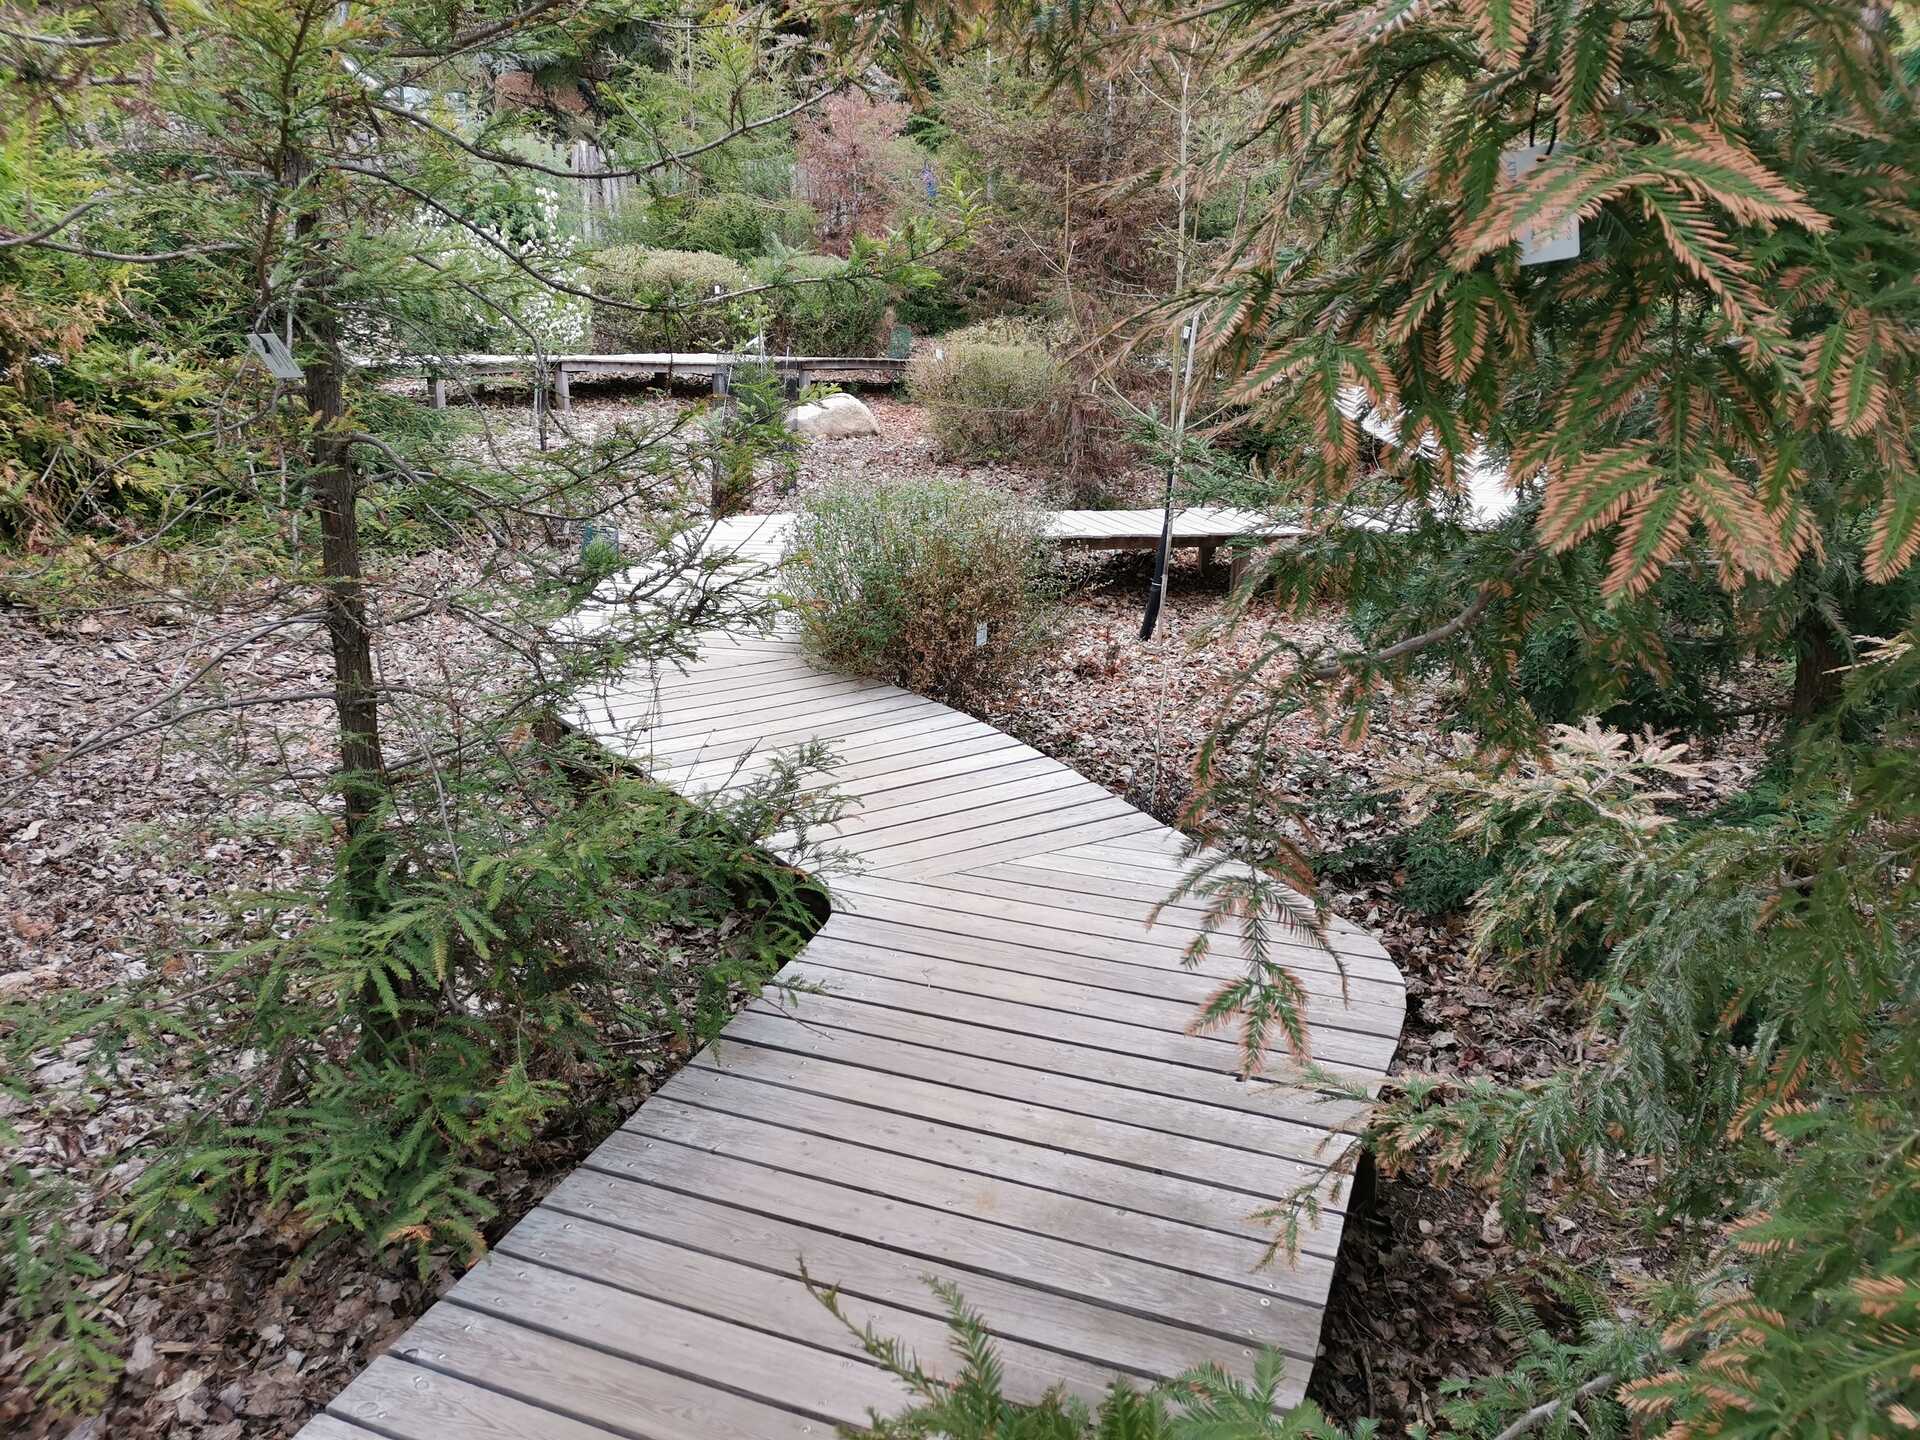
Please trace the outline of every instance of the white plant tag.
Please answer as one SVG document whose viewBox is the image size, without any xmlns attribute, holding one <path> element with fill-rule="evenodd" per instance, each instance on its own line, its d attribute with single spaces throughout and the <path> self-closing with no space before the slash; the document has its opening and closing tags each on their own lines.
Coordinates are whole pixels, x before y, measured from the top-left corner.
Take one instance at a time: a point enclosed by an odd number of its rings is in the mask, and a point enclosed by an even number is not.
<svg viewBox="0 0 1920 1440">
<path fill-rule="evenodd" d="M 296 381 L 304 378 L 304 372 L 294 359 L 285 342 L 277 334 L 254 332 L 246 336 L 248 347 L 253 354 L 274 377 L 283 380 Z"/>
<path fill-rule="evenodd" d="M 975 640 L 976 648 L 983 647 L 988 643 L 988 625 L 984 622 L 977 624 Z"/>
<path fill-rule="evenodd" d="M 1568 217 L 1543 234 L 1530 226 L 1521 228 L 1517 233 L 1521 248 L 1520 264 L 1532 265 L 1578 258 L 1580 251 L 1579 219 L 1577 215 Z M 1555 147 L 1548 145 L 1530 145 L 1501 153 L 1502 177 L 1508 185 L 1515 185 L 1543 162 Z"/>
</svg>

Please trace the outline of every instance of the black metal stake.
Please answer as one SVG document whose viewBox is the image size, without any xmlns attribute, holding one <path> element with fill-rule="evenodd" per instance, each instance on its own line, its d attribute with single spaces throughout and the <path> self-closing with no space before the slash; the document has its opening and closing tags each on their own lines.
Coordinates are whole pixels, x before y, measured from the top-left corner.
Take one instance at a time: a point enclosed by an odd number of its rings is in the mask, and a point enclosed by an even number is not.
<svg viewBox="0 0 1920 1440">
<path fill-rule="evenodd" d="M 1197 315 L 1184 329 L 1185 351 L 1178 392 L 1171 417 L 1173 445 L 1168 463 L 1163 506 L 1163 525 L 1145 605 L 1140 637 L 1143 642 L 1152 639 L 1163 602 L 1172 545 L 1172 525 L 1177 477 L 1183 457 L 1184 427 L 1188 388 L 1190 384 L 1197 327 Z"/>
</svg>

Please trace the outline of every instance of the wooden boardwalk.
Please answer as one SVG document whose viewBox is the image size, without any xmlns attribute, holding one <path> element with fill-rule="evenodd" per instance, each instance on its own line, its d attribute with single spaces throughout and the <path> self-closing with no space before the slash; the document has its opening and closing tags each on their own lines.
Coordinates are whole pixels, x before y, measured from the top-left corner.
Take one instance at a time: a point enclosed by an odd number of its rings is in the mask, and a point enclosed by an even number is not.
<svg viewBox="0 0 1920 1440">
<path fill-rule="evenodd" d="M 769 365 L 784 379 L 801 388 L 816 381 L 892 385 L 904 379 L 909 361 L 892 356 L 755 356 L 710 352 L 660 352 L 615 354 L 469 354 L 405 361 L 393 368 L 427 377 L 431 402 L 437 409 L 446 406 L 449 377 L 468 384 L 511 379 L 530 384 L 544 367 L 558 410 L 571 410 L 571 385 L 577 381 L 641 380 L 666 384 L 704 382 L 720 387 L 735 367 L 751 359 Z"/>
<path fill-rule="evenodd" d="M 1337 1204 L 1294 1266 L 1257 1267 L 1267 1236 L 1249 1212 L 1315 1178 L 1340 1152 L 1352 1108 L 1271 1080 L 1239 1081 L 1231 1039 L 1187 1033 L 1197 1003 L 1239 963 L 1226 942 L 1194 971 L 1181 962 L 1200 913 L 1175 907 L 1150 929 L 1145 918 L 1181 873 L 1178 835 L 1066 767 L 973 718 L 897 688 L 818 671 L 790 639 L 713 636 L 687 670 L 631 678 L 585 717 L 594 731 L 688 791 L 740 782 L 780 746 L 823 737 L 842 759 L 834 781 L 854 799 L 841 835 L 863 868 L 835 883 L 834 914 L 781 977 L 818 990 L 753 1002 L 302 1432 L 306 1440 L 714 1440 L 718 1437 L 815 1437 L 901 1405 L 903 1393 L 805 1289 L 801 1271 L 840 1287 L 848 1310 L 945 1368 L 943 1315 L 924 1277 L 952 1280 L 999 1336 L 1012 1390 L 1030 1397 L 1055 1384 L 1095 1398 L 1116 1372 L 1150 1382 L 1210 1360 L 1244 1374 L 1258 1346 L 1284 1350 L 1294 1397 L 1309 1376 L 1342 1230 Z M 1364 1081 L 1385 1073 L 1402 1028 L 1403 984 L 1376 940 L 1340 923 L 1329 952 L 1295 947 L 1290 958 L 1311 995 L 1317 1059 Z M 778 517 L 726 523 L 717 539 L 751 561 L 775 558 L 783 528 Z"/>
</svg>

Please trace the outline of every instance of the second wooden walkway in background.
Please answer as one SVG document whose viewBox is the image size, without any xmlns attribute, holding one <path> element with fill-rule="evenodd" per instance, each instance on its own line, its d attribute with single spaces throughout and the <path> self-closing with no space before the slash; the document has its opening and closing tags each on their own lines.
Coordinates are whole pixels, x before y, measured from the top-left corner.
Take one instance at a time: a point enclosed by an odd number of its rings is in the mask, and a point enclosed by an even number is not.
<svg viewBox="0 0 1920 1440">
<path fill-rule="evenodd" d="M 686 791 L 741 783 L 780 747 L 819 737 L 841 757 L 833 780 L 853 801 L 840 838 L 863 868 L 836 883 L 834 915 L 780 977 L 808 992 L 754 1001 L 308 1427 L 306 1440 L 716 1440 L 721 1437 L 817 1437 L 907 1399 L 806 1289 L 801 1272 L 840 1288 L 849 1314 L 944 1364 L 942 1309 L 926 1278 L 952 1281 L 999 1337 L 1012 1391 L 1029 1398 L 1055 1384 L 1095 1399 L 1116 1373 L 1150 1383 L 1209 1360 L 1244 1374 L 1259 1346 L 1284 1350 L 1294 1397 L 1308 1380 L 1341 1235 L 1337 1203 L 1296 1264 L 1257 1268 L 1268 1234 L 1249 1214 L 1319 1176 L 1340 1151 L 1351 1108 L 1279 1083 L 1238 1080 L 1231 1038 L 1189 1034 L 1196 1006 L 1240 961 L 1224 939 L 1197 968 L 1181 962 L 1201 914 L 1174 906 L 1150 929 L 1146 917 L 1179 878 L 1181 837 L 1092 782 L 976 719 L 897 688 L 818 671 L 788 638 L 714 637 L 687 670 L 635 677 L 586 717 L 595 732 Z M 1362 1080 L 1384 1075 L 1398 1042 L 1404 1002 L 1400 976 L 1371 936 L 1338 923 L 1332 951 L 1294 946 L 1289 959 L 1311 996 L 1317 1059 Z M 716 540 L 753 561 L 777 556 L 778 518 L 725 524 Z"/>
</svg>

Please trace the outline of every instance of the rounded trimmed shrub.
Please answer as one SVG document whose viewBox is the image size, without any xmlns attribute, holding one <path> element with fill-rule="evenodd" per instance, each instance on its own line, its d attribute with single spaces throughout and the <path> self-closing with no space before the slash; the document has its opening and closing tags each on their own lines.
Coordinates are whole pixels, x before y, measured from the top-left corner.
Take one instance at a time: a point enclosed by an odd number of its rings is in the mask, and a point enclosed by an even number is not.
<svg viewBox="0 0 1920 1440">
<path fill-rule="evenodd" d="M 1054 585 L 1041 518 L 1005 493 L 971 481 L 940 479 L 877 487 L 863 480 L 847 478 L 807 495 L 796 518 L 782 567 L 783 583 L 809 649 L 834 669 L 891 682 L 936 698 L 962 702 L 981 695 L 1033 658 L 1048 634 Z"/>
<path fill-rule="evenodd" d="M 652 250 L 634 246 L 616 246 L 595 252 L 588 271 L 595 293 L 659 309 L 643 312 L 595 303 L 593 335 L 596 350 L 607 352 L 706 351 L 727 349 L 733 344 L 740 321 L 733 306 L 704 303 L 717 283 L 731 293 L 749 284 L 746 270 L 727 256 L 698 251 Z"/>
<path fill-rule="evenodd" d="M 1064 418 L 1072 402 L 1072 387 L 1064 365 L 1038 340 L 1017 329 L 991 324 L 955 331 L 917 357 L 909 371 L 909 394 L 928 411 L 930 429 L 942 454 L 952 459 L 1057 462 L 1062 458 Z"/>
<path fill-rule="evenodd" d="M 888 287 L 871 277 L 843 280 L 833 279 L 851 269 L 849 261 L 832 256 L 804 255 L 757 260 L 749 268 L 753 284 L 777 284 L 784 280 L 828 280 L 767 291 L 757 297 L 770 309 L 769 345 L 772 350 L 795 354 L 832 355 L 868 355 L 877 354 L 888 305 Z"/>
</svg>

